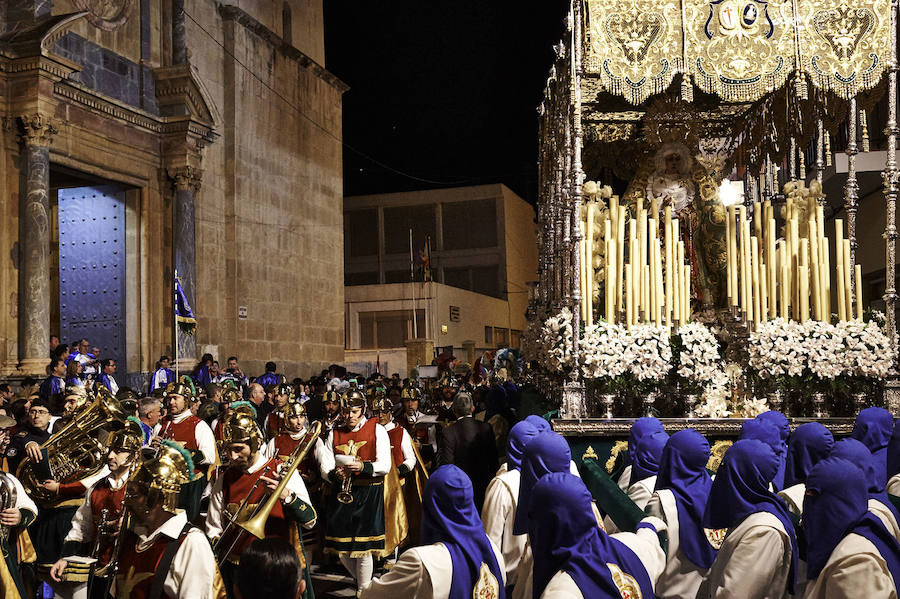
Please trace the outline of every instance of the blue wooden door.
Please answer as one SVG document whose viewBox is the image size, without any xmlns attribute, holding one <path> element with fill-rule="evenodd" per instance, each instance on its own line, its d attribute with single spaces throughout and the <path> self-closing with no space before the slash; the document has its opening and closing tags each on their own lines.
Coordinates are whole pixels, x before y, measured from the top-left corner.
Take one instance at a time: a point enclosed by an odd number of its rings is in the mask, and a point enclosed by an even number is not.
<svg viewBox="0 0 900 599">
<path fill-rule="evenodd" d="M 113 186 L 100 186 L 62 189 L 58 192 L 60 289 L 60 329 L 62 341 L 70 343 L 84 337 L 101 350 L 101 358 L 112 358 L 121 362 L 121 369 L 124 373 L 125 345 L 125 215 L 124 190 Z"/>
</svg>

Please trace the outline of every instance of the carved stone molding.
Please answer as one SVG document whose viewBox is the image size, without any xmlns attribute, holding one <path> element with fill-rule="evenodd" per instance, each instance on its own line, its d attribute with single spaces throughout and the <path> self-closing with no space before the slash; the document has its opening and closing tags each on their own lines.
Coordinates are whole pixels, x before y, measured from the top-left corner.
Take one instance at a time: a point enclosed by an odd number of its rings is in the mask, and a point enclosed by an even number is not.
<svg viewBox="0 0 900 599">
<path fill-rule="evenodd" d="M 59 132 L 60 121 L 39 113 L 28 115 L 19 116 L 19 121 L 23 129 L 22 139 L 26 146 L 49 147 L 53 135 Z"/>
<path fill-rule="evenodd" d="M 183 166 L 181 167 L 169 168 L 167 172 L 170 178 L 174 181 L 175 190 L 191 190 L 194 194 L 198 192 L 200 187 L 203 173 L 202 169 L 191 166 Z"/>
</svg>

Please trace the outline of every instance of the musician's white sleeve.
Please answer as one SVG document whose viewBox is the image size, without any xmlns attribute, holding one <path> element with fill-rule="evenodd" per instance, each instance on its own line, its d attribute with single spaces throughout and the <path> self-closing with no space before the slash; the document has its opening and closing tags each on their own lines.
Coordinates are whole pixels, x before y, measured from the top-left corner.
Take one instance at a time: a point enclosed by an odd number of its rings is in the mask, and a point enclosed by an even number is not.
<svg viewBox="0 0 900 599">
<path fill-rule="evenodd" d="M 392 466 L 392 462 L 390 446 L 390 438 L 385 428 L 381 424 L 376 424 L 375 428 L 376 438 L 376 458 L 373 464 L 373 476 L 380 476 L 386 475 L 389 470 Z"/>
<path fill-rule="evenodd" d="M 16 490 L 16 503 L 15 507 L 18 509 L 24 509 L 32 512 L 36 517 L 38 514 L 38 509 L 36 504 L 26 491 L 24 487 L 17 477 L 8 473 L 7 474 L 12 480 Z"/>
<path fill-rule="evenodd" d="M 72 525 L 70 530 L 64 539 L 64 543 L 69 541 L 84 542 L 89 542 L 94 540 L 94 530 L 93 515 L 90 500 L 94 488 L 93 484 L 87 491 L 85 498 L 72 519 Z"/>
<path fill-rule="evenodd" d="M 416 465 L 416 458 L 413 450 L 411 437 L 405 429 L 400 429 L 403 430 L 402 435 L 401 448 L 403 456 L 403 460 L 402 465 L 404 465 L 411 471 Z"/>
<path fill-rule="evenodd" d="M 223 481 L 225 477 L 220 473 L 214 483 L 210 494 L 206 522 L 206 534 L 211 540 L 221 536 L 224 526 L 224 500 Z"/>
<path fill-rule="evenodd" d="M 321 451 L 321 457 L 319 464 L 322 477 L 327 480 L 330 472 L 335 469 L 335 463 L 333 445 L 333 432 L 329 432 L 328 436 L 324 444 L 323 451 Z"/>
<path fill-rule="evenodd" d="M 207 465 L 215 464 L 216 454 L 216 444 L 214 434 L 212 430 L 207 423 L 202 421 L 197 423 L 195 430 L 195 437 L 199 450 L 203 455 L 204 459 L 202 464 Z"/>
</svg>

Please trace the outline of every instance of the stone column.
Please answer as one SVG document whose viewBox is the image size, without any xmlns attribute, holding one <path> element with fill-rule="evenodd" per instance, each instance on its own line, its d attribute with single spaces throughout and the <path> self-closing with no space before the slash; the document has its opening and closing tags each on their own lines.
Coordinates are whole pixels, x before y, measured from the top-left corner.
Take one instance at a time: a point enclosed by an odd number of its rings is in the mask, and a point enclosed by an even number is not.
<svg viewBox="0 0 900 599">
<path fill-rule="evenodd" d="M 168 174 L 174 181 L 173 215 L 174 219 L 173 227 L 174 265 L 187 300 L 196 316 L 197 312 L 196 295 L 196 258 L 194 197 L 200 186 L 202 171 L 194 167 L 186 166 L 169 169 Z M 192 366 L 197 359 L 196 344 L 196 335 L 188 335 L 176 333 L 179 361 Z"/>
<path fill-rule="evenodd" d="M 20 192 L 19 265 L 18 321 L 19 327 L 19 368 L 23 374 L 43 374 L 48 361 L 48 348 L 50 329 L 50 215 L 49 188 L 49 146 L 53 135 L 58 132 L 57 122 L 44 115 L 33 114 L 19 117 L 23 132 L 25 167 L 25 189 Z"/>
<path fill-rule="evenodd" d="M 172 0 L 172 50 L 173 56 L 172 60 L 174 65 L 186 64 L 187 60 L 186 35 L 185 24 L 184 0 Z"/>
</svg>

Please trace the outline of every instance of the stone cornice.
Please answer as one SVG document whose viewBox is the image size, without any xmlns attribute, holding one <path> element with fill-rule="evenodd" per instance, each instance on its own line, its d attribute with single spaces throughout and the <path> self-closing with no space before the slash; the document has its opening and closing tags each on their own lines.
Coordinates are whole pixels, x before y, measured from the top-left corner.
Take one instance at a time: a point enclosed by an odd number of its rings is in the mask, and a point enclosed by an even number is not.
<svg viewBox="0 0 900 599">
<path fill-rule="evenodd" d="M 19 77 L 36 73 L 58 79 L 65 79 L 72 73 L 80 70 L 80 65 L 62 57 L 54 55 L 40 55 L 24 57 L 11 57 L 0 53 L 0 74 L 9 78 Z"/>
<path fill-rule="evenodd" d="M 246 12 L 234 5 L 219 5 L 218 12 L 224 20 L 235 21 L 271 45 L 287 57 L 294 60 L 321 79 L 330 85 L 342 94 L 350 89 L 348 85 L 304 53 L 286 42 L 279 36 Z"/>
<path fill-rule="evenodd" d="M 163 121 L 157 117 L 101 95 L 96 92 L 69 81 L 55 83 L 54 94 L 88 110 L 108 116 L 125 123 L 136 126 L 156 134 L 161 133 L 165 127 Z"/>
<path fill-rule="evenodd" d="M 49 147 L 53 135 L 58 133 L 60 124 L 58 120 L 51 118 L 46 115 L 38 113 L 20 116 L 19 121 L 24 131 L 22 138 L 26 146 Z"/>
</svg>

